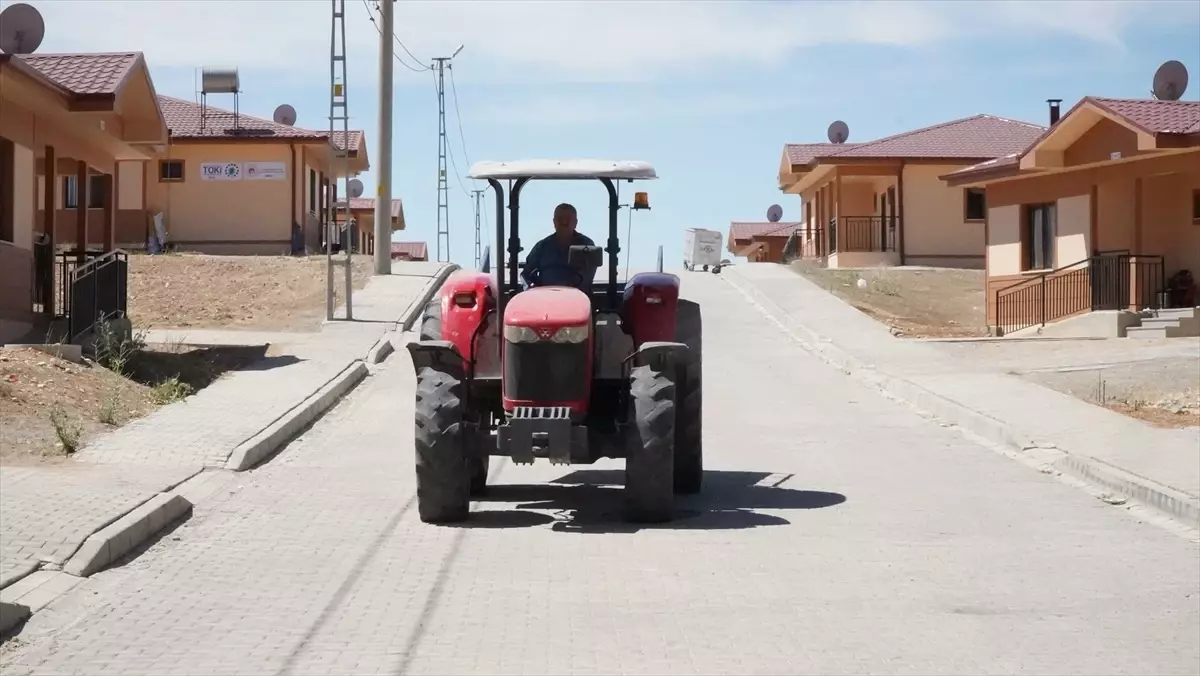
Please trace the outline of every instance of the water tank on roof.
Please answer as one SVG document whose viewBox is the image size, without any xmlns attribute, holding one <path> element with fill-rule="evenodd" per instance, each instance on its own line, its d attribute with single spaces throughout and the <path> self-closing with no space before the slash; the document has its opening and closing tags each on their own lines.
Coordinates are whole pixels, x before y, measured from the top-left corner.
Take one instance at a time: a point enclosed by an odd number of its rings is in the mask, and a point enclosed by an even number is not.
<svg viewBox="0 0 1200 676">
<path fill-rule="evenodd" d="M 240 92 L 240 82 L 237 69 L 204 68 L 202 73 L 201 90 L 203 94 L 235 94 Z"/>
</svg>

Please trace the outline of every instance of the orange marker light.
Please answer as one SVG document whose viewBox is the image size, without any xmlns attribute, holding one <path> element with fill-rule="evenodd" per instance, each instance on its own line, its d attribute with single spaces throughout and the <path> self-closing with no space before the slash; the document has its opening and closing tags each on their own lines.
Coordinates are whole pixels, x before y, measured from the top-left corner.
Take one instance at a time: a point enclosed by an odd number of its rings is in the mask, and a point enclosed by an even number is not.
<svg viewBox="0 0 1200 676">
<path fill-rule="evenodd" d="M 633 207 L 635 210 L 650 209 L 647 192 L 636 192 L 634 196 L 634 205 Z"/>
</svg>

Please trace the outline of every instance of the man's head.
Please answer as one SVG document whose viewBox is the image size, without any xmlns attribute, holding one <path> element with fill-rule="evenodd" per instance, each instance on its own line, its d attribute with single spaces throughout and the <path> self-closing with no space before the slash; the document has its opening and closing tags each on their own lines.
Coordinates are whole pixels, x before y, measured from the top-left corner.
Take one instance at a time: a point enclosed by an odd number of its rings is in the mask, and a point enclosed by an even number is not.
<svg viewBox="0 0 1200 676">
<path fill-rule="evenodd" d="M 577 225 L 577 212 L 574 206 L 568 203 L 561 203 L 554 209 L 553 220 L 555 231 L 558 235 L 565 236 L 570 235 L 575 232 Z"/>
</svg>

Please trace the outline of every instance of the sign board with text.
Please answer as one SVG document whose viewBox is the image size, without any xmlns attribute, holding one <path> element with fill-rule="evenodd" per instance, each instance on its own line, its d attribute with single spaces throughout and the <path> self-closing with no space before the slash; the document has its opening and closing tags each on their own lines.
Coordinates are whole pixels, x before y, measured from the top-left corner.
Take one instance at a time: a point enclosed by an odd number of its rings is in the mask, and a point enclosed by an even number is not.
<svg viewBox="0 0 1200 676">
<path fill-rule="evenodd" d="M 286 166 L 285 162 L 247 162 L 244 168 L 244 175 L 247 180 L 281 180 L 286 179 L 287 175 Z"/>
</svg>

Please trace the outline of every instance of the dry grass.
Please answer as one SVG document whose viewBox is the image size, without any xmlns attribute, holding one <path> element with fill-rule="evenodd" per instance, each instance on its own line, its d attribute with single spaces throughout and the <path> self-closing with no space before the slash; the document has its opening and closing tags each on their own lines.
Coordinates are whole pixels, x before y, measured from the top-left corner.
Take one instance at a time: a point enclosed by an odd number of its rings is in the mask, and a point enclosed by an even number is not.
<svg viewBox="0 0 1200 676">
<path fill-rule="evenodd" d="M 325 316 L 326 266 L 325 256 L 298 257 L 286 256 L 218 256 L 183 253 L 158 255 L 135 254 L 130 256 L 129 297 L 129 316 L 139 327 L 160 329 L 195 328 L 300 331 L 317 329 Z M 361 290 L 372 274 L 372 257 L 358 254 L 353 260 L 353 286 Z M 344 300 L 344 268 L 336 267 L 335 292 L 338 304 Z"/>
<path fill-rule="evenodd" d="M 78 364 L 29 348 L 0 348 L 0 456 L 5 462 L 55 460 L 69 455 L 97 435 L 148 414 L 157 408 L 205 387 L 226 372 L 243 368 L 263 356 L 264 348 L 234 347 L 158 351 L 149 349 L 138 350 L 129 358 L 124 376 L 90 361 Z"/>
<path fill-rule="evenodd" d="M 1106 408 L 1146 423 L 1154 427 L 1165 428 L 1184 428 L 1200 426 L 1200 411 L 1182 411 L 1178 412 L 1161 408 L 1146 406 L 1137 403 L 1111 402 L 1104 405 Z"/>
<path fill-rule="evenodd" d="M 880 268 L 868 270 L 844 270 L 823 268 L 807 262 L 796 262 L 790 266 L 792 270 L 802 275 L 862 312 L 892 328 L 894 334 L 904 337 L 977 337 L 987 335 L 985 313 L 984 274 L 981 270 Z M 859 279 L 865 280 L 866 288 L 859 288 Z"/>
</svg>

